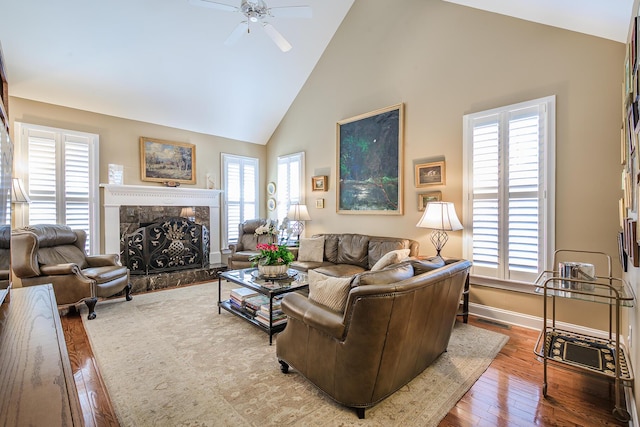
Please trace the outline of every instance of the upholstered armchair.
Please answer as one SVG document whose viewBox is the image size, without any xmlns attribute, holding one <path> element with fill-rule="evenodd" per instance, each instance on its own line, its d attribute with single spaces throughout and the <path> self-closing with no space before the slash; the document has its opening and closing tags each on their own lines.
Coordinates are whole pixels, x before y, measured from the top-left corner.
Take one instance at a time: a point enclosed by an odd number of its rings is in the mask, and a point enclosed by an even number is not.
<svg viewBox="0 0 640 427">
<path fill-rule="evenodd" d="M 11 250 L 13 263 L 12 268 L 16 277 L 20 278 L 23 286 L 29 286 L 52 283 L 58 307 L 62 308 L 84 302 L 89 309 L 88 320 L 96 317 L 95 306 L 99 298 L 106 298 L 125 290 L 126 300 L 131 301 L 129 275 L 129 270 L 118 263 L 119 256 L 115 254 L 88 256 L 85 252 L 86 233 L 82 230 L 74 230 L 64 225 L 33 225 L 12 231 Z"/>
<path fill-rule="evenodd" d="M 257 235 L 254 234 L 257 228 L 266 224 L 268 220 L 261 218 L 259 219 L 251 219 L 239 224 L 239 230 L 238 239 L 236 244 L 230 244 L 229 248 L 231 252 L 228 258 L 228 268 L 231 270 L 248 268 L 252 266 L 252 262 L 248 258 L 259 253 L 257 249 L 257 244 L 266 244 L 272 242 L 273 237 L 267 234 Z"/>
</svg>

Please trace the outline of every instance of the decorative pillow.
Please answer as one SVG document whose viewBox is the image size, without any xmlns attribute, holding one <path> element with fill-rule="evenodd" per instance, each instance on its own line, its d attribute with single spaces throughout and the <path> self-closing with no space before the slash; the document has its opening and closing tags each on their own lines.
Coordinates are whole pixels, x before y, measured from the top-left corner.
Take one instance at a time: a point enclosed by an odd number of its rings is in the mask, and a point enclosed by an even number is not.
<svg viewBox="0 0 640 427">
<path fill-rule="evenodd" d="M 300 241 L 297 261 L 317 262 L 322 262 L 324 253 L 324 235 L 319 237 L 309 238 L 301 238 Z"/>
<path fill-rule="evenodd" d="M 325 306 L 337 312 L 343 312 L 345 308 L 349 291 L 351 286 L 352 277 L 333 277 L 324 275 L 313 270 L 309 270 L 308 274 L 309 284 L 309 299 L 317 303 Z"/>
<path fill-rule="evenodd" d="M 352 287 L 367 285 L 384 285 L 398 282 L 410 278 L 414 276 L 414 269 L 410 262 L 408 261 L 382 270 L 365 272 L 355 276 L 352 283 Z"/>
<path fill-rule="evenodd" d="M 389 252 L 384 255 L 372 266 L 371 271 L 375 271 L 380 270 L 390 265 L 400 262 L 409 256 L 410 249 L 401 249 L 395 250 Z"/>
<path fill-rule="evenodd" d="M 443 267 L 445 264 L 444 260 L 440 257 L 437 256 L 429 258 L 420 260 L 414 260 L 412 263 L 416 275 L 431 271 Z"/>
</svg>

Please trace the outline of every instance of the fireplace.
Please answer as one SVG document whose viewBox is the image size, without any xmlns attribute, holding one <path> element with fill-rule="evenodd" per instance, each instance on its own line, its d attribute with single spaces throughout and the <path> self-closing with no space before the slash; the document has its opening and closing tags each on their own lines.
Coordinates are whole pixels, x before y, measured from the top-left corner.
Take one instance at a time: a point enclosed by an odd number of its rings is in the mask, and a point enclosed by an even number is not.
<svg viewBox="0 0 640 427">
<path fill-rule="evenodd" d="M 221 263 L 220 238 L 220 190 L 171 187 L 102 184 L 104 195 L 105 253 L 121 253 L 121 244 L 124 240 L 125 235 L 132 233 L 146 223 L 154 223 L 156 219 L 171 216 L 179 217 L 183 207 L 193 207 L 195 214 L 195 223 L 205 226 L 209 233 L 209 253 L 204 255 L 211 263 Z"/>
<path fill-rule="evenodd" d="M 154 274 L 181 270 L 207 267 L 209 263 L 209 232 L 206 226 L 202 225 L 183 217 L 168 217 L 159 219 L 153 223 L 139 228 L 132 233 L 126 234 L 123 238 L 122 260 L 124 265 L 129 268 L 131 274 Z"/>
</svg>

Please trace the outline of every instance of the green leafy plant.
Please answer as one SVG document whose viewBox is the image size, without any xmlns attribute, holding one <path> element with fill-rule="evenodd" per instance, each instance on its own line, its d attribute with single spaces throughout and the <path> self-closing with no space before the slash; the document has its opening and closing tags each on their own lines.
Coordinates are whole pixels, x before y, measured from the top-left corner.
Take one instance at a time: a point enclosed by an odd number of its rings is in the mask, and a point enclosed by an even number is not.
<svg viewBox="0 0 640 427">
<path fill-rule="evenodd" d="M 287 247 L 274 244 L 258 244 L 257 247 L 260 253 L 249 258 L 250 261 L 252 261 L 254 266 L 259 265 L 288 265 L 294 260 L 294 256 Z"/>
</svg>

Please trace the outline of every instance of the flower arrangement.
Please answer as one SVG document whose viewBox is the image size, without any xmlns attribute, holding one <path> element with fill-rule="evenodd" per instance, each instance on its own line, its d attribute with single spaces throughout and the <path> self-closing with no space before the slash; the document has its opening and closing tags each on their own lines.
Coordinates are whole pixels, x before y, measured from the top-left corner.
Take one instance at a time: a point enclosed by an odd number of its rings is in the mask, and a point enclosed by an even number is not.
<svg viewBox="0 0 640 427">
<path fill-rule="evenodd" d="M 294 260 L 294 256 L 286 246 L 281 246 L 274 244 L 258 244 L 257 247 L 260 253 L 249 258 L 250 261 L 252 261 L 254 266 L 259 265 L 288 265 Z"/>
<path fill-rule="evenodd" d="M 271 220 L 267 220 L 265 224 L 258 227 L 256 229 L 254 233 L 257 236 L 266 234 L 269 235 L 274 236 L 278 235 L 277 222 L 272 222 Z"/>
</svg>

